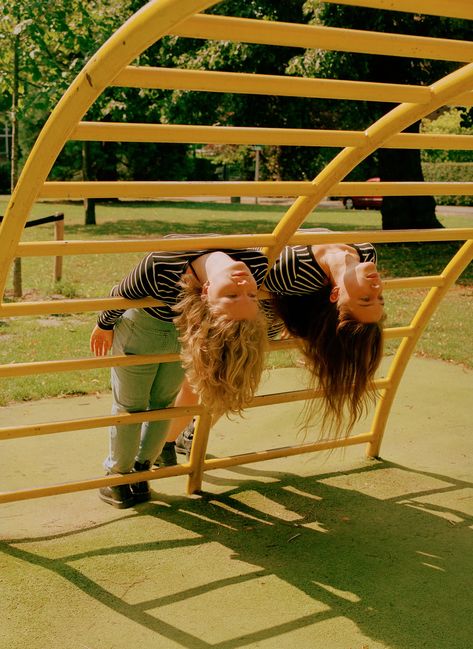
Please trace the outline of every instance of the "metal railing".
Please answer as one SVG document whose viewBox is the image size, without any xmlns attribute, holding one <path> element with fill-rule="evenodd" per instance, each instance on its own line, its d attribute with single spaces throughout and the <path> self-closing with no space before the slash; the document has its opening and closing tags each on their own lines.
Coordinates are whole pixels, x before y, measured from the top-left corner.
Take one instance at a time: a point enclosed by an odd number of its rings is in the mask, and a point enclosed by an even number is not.
<svg viewBox="0 0 473 649">
<path fill-rule="evenodd" d="M 358 444 L 366 444 L 368 455 L 377 457 L 394 397 L 416 343 L 449 289 L 473 258 L 473 228 L 459 229 L 313 233 L 296 231 L 324 196 L 366 195 L 395 196 L 472 194 L 473 183 L 374 183 L 367 190 L 364 184 L 342 182 L 346 175 L 377 148 L 473 148 L 473 136 L 408 134 L 402 132 L 413 123 L 444 105 L 472 105 L 473 100 L 473 42 L 388 34 L 207 15 L 198 13 L 218 3 L 200 0 L 153 1 L 143 7 L 99 49 L 58 103 L 39 136 L 25 166 L 0 227 L 0 290 L 2 294 L 11 264 L 16 257 L 81 255 L 198 248 L 263 246 L 272 262 L 286 243 L 441 241 L 460 241 L 464 243 L 439 275 L 386 280 L 386 289 L 426 288 L 427 292 L 410 323 L 385 330 L 385 337 L 400 341 L 385 377 L 379 377 L 375 386 L 379 395 L 370 431 L 335 440 L 331 439 L 221 458 L 204 459 L 212 417 L 199 406 L 95 417 L 0 428 L 0 440 L 59 433 L 108 426 L 117 421 L 138 422 L 196 415 L 198 422 L 189 463 L 140 474 L 140 479 L 188 475 L 188 492 L 200 490 L 203 472 L 240 464 Z M 328 165 L 310 182 L 167 183 L 163 182 L 46 182 L 51 168 L 68 139 L 109 141 L 264 144 L 343 147 Z M 274 230 L 260 235 L 221 236 L 218 240 L 202 237 L 166 240 L 19 242 L 27 217 L 36 199 L 106 198 L 111 197 L 140 198 L 207 196 L 283 196 L 296 198 Z M 392 102 L 394 107 L 364 131 L 233 128 L 198 125 L 81 123 L 82 116 L 108 86 L 163 88 L 216 92 L 227 92 Z M 428 87 L 335 80 L 148 68 L 130 65 L 143 51 L 167 34 L 181 37 L 219 39 L 283 46 L 312 47 L 397 56 L 452 60 L 463 64 L 457 70 Z M 0 378 L 143 363 L 175 361 L 175 354 L 132 357 L 84 358 L 0 365 Z M 114 307 L 120 308 L 150 306 L 154 300 L 127 301 L 121 298 L 89 299 L 0 304 L 0 317 L 93 311 Z M 382 0 L 343 0 L 345 4 L 473 18 L 473 5 L 460 1 L 447 3 L 436 0 L 393 0 L 387 8 Z M 0 493 L 0 503 L 136 481 L 136 475 L 94 478 L 63 484 Z M 323 392 L 305 389 L 255 397 L 249 408 L 324 397 Z M 294 341 L 271 342 L 270 349 L 292 348 Z"/>
</svg>

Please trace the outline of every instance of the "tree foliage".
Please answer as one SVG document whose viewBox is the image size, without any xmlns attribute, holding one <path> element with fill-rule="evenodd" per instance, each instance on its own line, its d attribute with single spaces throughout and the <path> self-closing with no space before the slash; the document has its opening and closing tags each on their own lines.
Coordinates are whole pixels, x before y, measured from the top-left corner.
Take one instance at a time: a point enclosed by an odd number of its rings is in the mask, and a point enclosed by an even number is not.
<svg viewBox="0 0 473 649">
<path fill-rule="evenodd" d="M 293 61 L 291 70 L 311 76 L 401 84 L 429 85 L 460 66 L 452 62 L 316 50 L 308 50 Z M 465 21 L 423 15 L 320 3 L 315 0 L 308 0 L 304 5 L 311 22 L 331 27 L 340 27 L 386 33 L 411 34 L 410 35 L 461 39 L 469 37 L 471 26 Z M 435 203 L 432 197 L 386 197 L 383 202 L 383 228 L 440 227 L 435 215 Z M 406 180 L 423 180 L 419 151 L 379 149 L 371 162 L 367 161 L 371 171 L 365 175 L 378 175 L 383 180 L 401 181 Z M 355 108 L 353 102 L 339 102 L 332 112 L 339 128 L 363 130 L 391 109 L 391 104 L 376 102 L 357 102 Z M 418 132 L 420 124 L 415 122 L 407 131 Z M 359 169 L 350 174 L 352 179 L 361 179 Z M 379 170 L 375 174 L 375 164 Z"/>
<path fill-rule="evenodd" d="M 0 19 L 0 38 L 3 46 L 0 50 L 0 63 L 3 74 L 0 79 L 4 110 L 10 105 L 13 77 L 12 71 L 13 43 L 16 36 L 20 37 L 19 68 L 19 89 L 18 118 L 21 125 L 20 144 L 25 158 L 41 127 L 54 106 L 88 59 L 96 52 L 97 43 L 101 43 L 122 23 L 123 15 L 118 10 L 123 3 L 116 1 L 106 2 L 99 0 L 92 0 L 85 4 L 79 0 L 30 0 L 26 3 L 21 0 L 16 0 L 4 7 Z"/>
<path fill-rule="evenodd" d="M 144 4 L 144 0 L 91 0 L 85 4 L 80 0 L 15 0 L 0 10 L 0 110 L 5 118 L 11 105 L 13 38 L 20 38 L 20 97 L 18 117 L 21 128 L 20 145 L 24 161 L 47 116 L 70 83 L 102 43 L 134 12 Z M 84 117 L 88 120 L 320 129 L 364 129 L 393 106 L 385 103 L 324 100 L 257 95 L 123 88 L 107 88 Z M 140 56 L 139 65 L 161 66 L 278 75 L 291 75 L 429 85 L 459 65 L 454 63 L 357 54 L 232 42 L 170 37 L 162 39 Z M 237 164 L 242 178 L 251 179 L 254 173 L 254 152 L 251 147 L 207 146 L 206 157 L 195 156 L 195 148 L 177 144 L 89 143 L 68 142 L 50 174 L 55 179 L 87 178 L 101 180 L 130 179 L 201 179 L 214 178 L 209 160 L 223 164 Z M 461 39 L 468 36 L 471 25 L 466 21 L 321 3 L 317 0 L 275 2 L 271 0 L 226 0 L 213 6 L 208 12 L 240 17 L 300 23 L 311 22 L 330 26 Z M 338 152 L 332 148 L 265 146 L 261 155 L 260 178 L 265 179 L 312 179 Z M 358 179 L 378 175 L 387 180 L 421 180 L 420 152 L 382 149 L 352 172 L 349 178 Z M 436 226 L 433 198 L 385 198 L 383 205 L 383 225 L 387 227 Z M 466 125 L 471 117 L 466 109 L 461 116 Z"/>
</svg>

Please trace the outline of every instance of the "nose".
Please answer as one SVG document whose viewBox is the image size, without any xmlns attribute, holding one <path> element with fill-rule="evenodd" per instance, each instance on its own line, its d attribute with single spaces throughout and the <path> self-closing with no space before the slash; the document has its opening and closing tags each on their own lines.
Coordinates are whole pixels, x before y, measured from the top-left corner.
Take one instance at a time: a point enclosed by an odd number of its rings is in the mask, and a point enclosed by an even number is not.
<svg viewBox="0 0 473 649">
<path fill-rule="evenodd" d="M 383 288 L 383 284 L 381 280 L 382 279 L 376 279 L 378 280 L 371 282 L 370 287 L 375 296 L 378 297 L 382 292 Z"/>
</svg>

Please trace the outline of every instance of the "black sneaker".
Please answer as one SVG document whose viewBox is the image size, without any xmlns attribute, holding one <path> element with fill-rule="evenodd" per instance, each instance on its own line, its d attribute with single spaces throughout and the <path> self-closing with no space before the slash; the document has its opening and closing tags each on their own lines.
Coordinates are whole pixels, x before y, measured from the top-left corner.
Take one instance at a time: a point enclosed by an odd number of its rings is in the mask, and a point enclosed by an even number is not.
<svg viewBox="0 0 473 649">
<path fill-rule="evenodd" d="M 176 440 L 175 445 L 175 449 L 178 453 L 182 454 L 186 454 L 188 460 L 189 459 L 193 440 L 195 424 L 193 419 L 179 435 Z"/>
<path fill-rule="evenodd" d="M 129 508 L 135 504 L 135 499 L 129 484 L 125 484 L 121 485 L 104 487 L 99 490 L 99 497 L 105 502 L 117 508 Z"/>
<path fill-rule="evenodd" d="M 142 481 L 140 482 L 132 483 L 130 486 L 135 502 L 143 502 L 148 501 L 151 497 L 151 493 L 148 481 Z M 133 470 L 135 472 L 146 471 L 150 469 L 151 463 L 149 460 L 142 463 L 136 461 Z"/>
<path fill-rule="evenodd" d="M 159 467 L 174 466 L 178 464 L 177 460 L 175 442 L 166 442 L 160 454 L 154 463 L 154 465 Z"/>
</svg>

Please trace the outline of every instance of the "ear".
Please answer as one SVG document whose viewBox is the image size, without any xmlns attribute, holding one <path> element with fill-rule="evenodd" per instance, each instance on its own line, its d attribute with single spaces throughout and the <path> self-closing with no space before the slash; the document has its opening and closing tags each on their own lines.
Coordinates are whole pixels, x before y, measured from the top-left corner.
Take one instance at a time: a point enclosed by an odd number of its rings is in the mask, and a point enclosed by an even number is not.
<svg viewBox="0 0 473 649">
<path fill-rule="evenodd" d="M 203 301 L 207 301 L 208 295 L 209 281 L 206 281 L 202 286 L 201 296 L 201 300 Z"/>
<path fill-rule="evenodd" d="M 331 303 L 335 303 L 338 301 L 339 295 L 339 288 L 338 286 L 334 286 L 331 291 L 329 299 Z"/>
</svg>

